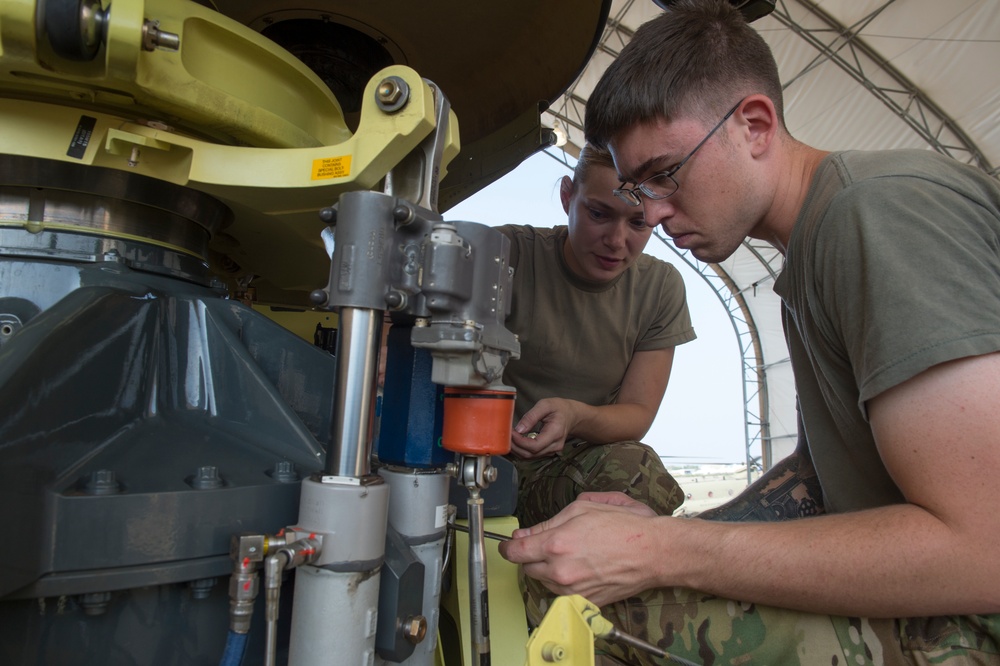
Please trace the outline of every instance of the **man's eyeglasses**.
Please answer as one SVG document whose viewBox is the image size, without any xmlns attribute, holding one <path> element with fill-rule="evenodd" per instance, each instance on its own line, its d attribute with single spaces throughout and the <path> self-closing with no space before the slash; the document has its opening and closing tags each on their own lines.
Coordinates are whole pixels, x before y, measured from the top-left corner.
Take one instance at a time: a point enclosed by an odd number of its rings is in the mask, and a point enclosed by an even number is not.
<svg viewBox="0 0 1000 666">
<path fill-rule="evenodd" d="M 692 151 L 675 166 L 667 171 L 654 174 L 630 188 L 623 183 L 620 187 L 613 190 L 614 195 L 628 205 L 634 207 L 641 205 L 640 193 L 652 200 L 661 200 L 669 197 L 675 193 L 679 186 L 674 177 L 677 172 L 709 139 L 726 121 L 733 114 L 743 101 L 736 103 L 695 147 Z"/>
</svg>

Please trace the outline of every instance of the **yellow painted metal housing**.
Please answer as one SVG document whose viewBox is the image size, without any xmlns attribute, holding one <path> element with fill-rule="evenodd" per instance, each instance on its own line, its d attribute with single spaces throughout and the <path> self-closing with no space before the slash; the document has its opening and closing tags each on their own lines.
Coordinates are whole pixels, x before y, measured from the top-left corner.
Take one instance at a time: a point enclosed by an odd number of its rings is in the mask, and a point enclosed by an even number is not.
<svg viewBox="0 0 1000 666">
<path fill-rule="evenodd" d="M 314 73 L 261 35 L 222 15 L 182 0 L 121 1 L 110 10 L 107 45 L 94 61 L 82 63 L 59 59 L 45 42 L 36 38 L 34 1 L 10 0 L 0 5 L 0 121 L 0 153 L 57 160 L 126 171 L 184 186 L 212 195 L 233 211 L 233 224 L 215 235 L 210 246 L 215 270 L 234 279 L 251 276 L 260 302 L 306 306 L 308 292 L 326 283 L 329 262 L 320 239 L 319 209 L 333 205 L 344 191 L 375 188 L 384 176 L 436 129 L 434 90 L 412 68 L 396 65 L 381 71 L 366 87 L 357 133 L 348 132 L 336 100 Z M 409 101 L 395 112 L 382 111 L 375 102 L 376 86 L 387 76 L 400 77 L 409 87 Z M 142 25 L 153 15 L 162 29 L 179 35 L 179 50 L 143 49 Z M 453 112 L 448 123 L 442 167 L 459 153 L 458 124 Z"/>
<path fill-rule="evenodd" d="M 120 114 L 126 117 L 161 122 L 218 143 L 264 147 L 302 147 L 338 144 L 349 137 L 340 106 L 323 82 L 297 59 L 250 28 L 198 4 L 184 0 L 124 0 L 109 4 L 105 44 L 92 61 L 80 62 L 58 56 L 39 29 L 35 0 L 5 0 L 0 7 L 0 87 L 5 97 L 16 97 Z M 180 49 L 143 48 L 144 26 L 149 22 L 179 37 Z"/>
</svg>

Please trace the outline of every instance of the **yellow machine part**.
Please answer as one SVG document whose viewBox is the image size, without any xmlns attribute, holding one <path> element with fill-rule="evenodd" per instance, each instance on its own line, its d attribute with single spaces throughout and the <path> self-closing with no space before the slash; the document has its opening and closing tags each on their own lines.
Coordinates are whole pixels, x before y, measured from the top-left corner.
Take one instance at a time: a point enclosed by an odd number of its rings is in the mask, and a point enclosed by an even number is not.
<svg viewBox="0 0 1000 666">
<path fill-rule="evenodd" d="M 422 3 L 405 0 L 311 0 L 295 3 L 277 0 L 204 0 L 214 9 L 274 39 L 320 72 L 340 101 L 353 128 L 352 95 L 345 92 L 348 71 L 368 71 L 372 63 L 385 62 L 408 65 L 439 86 L 448 97 L 462 124 L 462 152 L 440 184 L 441 211 L 445 211 L 514 168 L 520 162 L 555 139 L 550 130 L 542 127 L 539 113 L 555 104 L 578 76 L 601 38 L 612 0 L 505 0 L 501 2 L 471 2 L 467 0 L 436 0 Z M 384 65 L 371 68 L 368 77 Z"/>
<path fill-rule="evenodd" d="M 559 597 L 555 599 L 539 625 L 532 633 L 527 645 L 527 655 L 526 666 L 544 666 L 557 663 L 569 666 L 594 666 L 594 632 L 585 616 L 586 611 L 597 609 L 581 595 Z"/>
<path fill-rule="evenodd" d="M 286 51 L 240 23 L 196 3 L 183 0 L 120 0 L 108 5 L 104 46 L 93 60 L 82 62 L 59 57 L 39 31 L 39 3 L 35 0 L 4 0 L 0 9 L 0 87 L 6 96 L 124 114 L 128 117 L 155 120 L 218 143 L 264 147 L 304 147 L 337 144 L 350 137 L 338 101 L 314 73 Z M 144 48 L 144 30 L 155 24 L 157 29 L 179 37 L 179 49 Z"/>
<path fill-rule="evenodd" d="M 252 277 L 259 302 L 308 307 L 308 292 L 326 283 L 330 262 L 319 236 L 324 226 L 317 211 L 335 204 L 343 191 L 375 188 L 385 175 L 437 129 L 435 90 L 411 68 L 395 64 L 381 71 L 366 86 L 357 132 L 348 132 L 336 100 L 314 73 L 265 37 L 223 15 L 182 0 L 121 1 L 111 8 L 103 57 L 83 63 L 58 59 L 43 40 L 36 40 L 34 1 L 6 0 L 0 6 L 0 154 L 33 157 L 125 171 L 195 189 L 215 197 L 232 211 L 232 223 L 211 238 L 215 272 L 236 279 Z M 160 29 L 178 35 L 178 50 L 144 50 L 141 33 L 150 16 L 155 16 Z M 407 101 L 398 109 L 385 110 L 376 101 L 377 86 L 388 77 L 398 77 L 409 90 Z M 449 112 L 440 173 L 459 152 L 458 120 Z"/>
<path fill-rule="evenodd" d="M 542 666 L 546 664 L 559 663 L 575 666 L 593 666 L 595 659 L 594 639 L 599 638 L 620 643 L 683 666 L 697 666 L 693 661 L 668 652 L 661 647 L 621 631 L 610 621 L 601 614 L 600 608 L 579 594 L 556 598 L 532 635 L 527 646 L 527 666 Z"/>
</svg>

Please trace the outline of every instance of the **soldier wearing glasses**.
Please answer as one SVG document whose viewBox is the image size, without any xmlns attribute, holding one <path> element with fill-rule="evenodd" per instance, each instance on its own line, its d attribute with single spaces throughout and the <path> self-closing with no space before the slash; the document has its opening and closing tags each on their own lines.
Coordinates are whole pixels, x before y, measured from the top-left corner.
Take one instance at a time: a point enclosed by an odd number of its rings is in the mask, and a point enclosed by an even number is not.
<svg viewBox="0 0 1000 666">
<path fill-rule="evenodd" d="M 586 139 L 610 147 L 622 185 L 614 192 L 704 262 L 723 261 L 749 236 L 772 244 L 785 255 L 785 266 L 776 283 L 795 377 L 800 416 L 798 449 L 732 502 L 695 519 L 653 516 L 644 506 L 613 494 L 586 495 L 548 522 L 517 533 L 501 552 L 557 593 L 580 593 L 599 605 L 620 600 L 632 610 L 612 619 L 623 630 L 701 664 L 1000 664 L 1000 515 L 995 506 L 1000 457 L 1000 188 L 993 177 L 928 151 L 823 152 L 794 140 L 784 126 L 780 80 L 768 46 L 727 1 L 682 0 L 642 27 L 599 83 L 587 106 Z M 649 656 L 608 645 L 609 663 L 664 663 Z"/>
</svg>

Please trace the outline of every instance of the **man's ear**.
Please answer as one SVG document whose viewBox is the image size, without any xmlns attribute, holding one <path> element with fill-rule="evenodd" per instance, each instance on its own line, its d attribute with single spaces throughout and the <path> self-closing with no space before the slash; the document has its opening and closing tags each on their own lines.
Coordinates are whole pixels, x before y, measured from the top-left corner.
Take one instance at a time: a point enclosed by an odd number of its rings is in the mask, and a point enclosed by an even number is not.
<svg viewBox="0 0 1000 666">
<path fill-rule="evenodd" d="M 568 176 L 563 176 L 560 183 L 560 198 L 564 212 L 568 215 L 569 213 L 569 206 L 573 191 L 573 180 Z"/>
<path fill-rule="evenodd" d="M 767 151 L 778 132 L 780 125 L 773 101 L 765 95 L 755 94 L 746 97 L 737 113 L 745 126 L 752 156 L 757 157 L 763 154 Z"/>
</svg>

